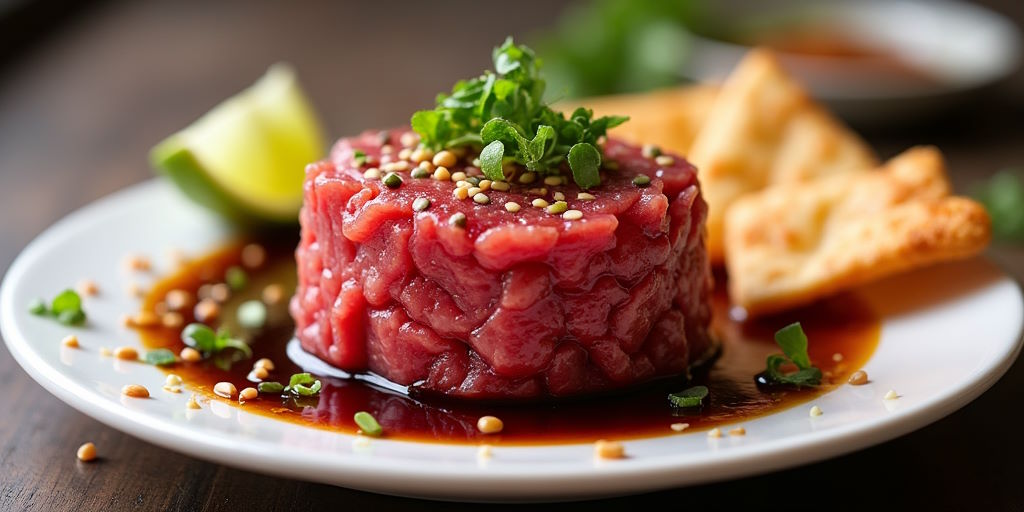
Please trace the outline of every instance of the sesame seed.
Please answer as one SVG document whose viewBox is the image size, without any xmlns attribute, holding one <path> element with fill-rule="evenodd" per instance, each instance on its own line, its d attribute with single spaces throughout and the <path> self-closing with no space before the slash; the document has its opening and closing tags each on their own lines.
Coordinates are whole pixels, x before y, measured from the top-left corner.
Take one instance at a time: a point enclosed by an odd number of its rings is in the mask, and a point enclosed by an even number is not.
<svg viewBox="0 0 1024 512">
<path fill-rule="evenodd" d="M 675 161 L 673 157 L 666 155 L 660 155 L 655 158 L 656 164 L 660 166 L 669 166 L 673 165 Z"/>
<path fill-rule="evenodd" d="M 861 370 L 859 370 L 850 375 L 848 382 L 849 384 L 857 386 L 865 384 L 868 382 L 868 377 L 867 373 Z"/>
<path fill-rule="evenodd" d="M 455 186 L 461 188 L 468 188 L 472 187 L 472 184 L 465 180 L 460 180 L 456 182 L 455 181 Z"/>
<path fill-rule="evenodd" d="M 813 417 L 817 417 L 822 415 L 823 413 L 822 409 L 818 406 L 816 405 L 811 407 L 809 411 L 809 416 Z"/>
<path fill-rule="evenodd" d="M 720 429 L 718 428 L 713 428 L 712 430 L 708 431 L 708 434 L 707 434 L 709 438 L 720 438 L 722 437 L 722 433 Z"/>
<path fill-rule="evenodd" d="M 197 400 L 195 395 L 194 394 L 190 396 L 190 397 L 186 403 L 186 407 L 190 409 L 199 409 L 201 408 Z"/>
<path fill-rule="evenodd" d="M 442 166 L 436 168 L 433 174 L 434 179 L 438 181 L 449 181 L 451 177 L 451 174 L 447 168 Z"/>
<path fill-rule="evenodd" d="M 81 445 L 77 450 L 76 455 L 78 459 L 84 462 L 90 462 L 96 459 L 97 455 L 97 451 L 95 446 L 92 442 L 88 442 Z"/>
<path fill-rule="evenodd" d="M 428 198 L 421 197 L 413 201 L 412 207 L 414 211 L 421 212 L 427 210 L 431 206 L 431 202 Z"/>
<path fill-rule="evenodd" d="M 168 292 L 165 296 L 164 302 L 165 302 L 169 310 L 176 311 L 180 311 L 191 307 L 193 303 L 193 297 L 188 291 L 177 289 Z"/>
<path fill-rule="evenodd" d="M 556 192 L 553 194 L 553 198 L 557 201 L 564 201 L 566 198 L 563 192 Z"/>
<path fill-rule="evenodd" d="M 565 212 L 568 208 L 567 202 L 561 201 L 556 201 L 556 202 L 548 206 L 546 210 L 548 214 L 561 214 Z"/>
<path fill-rule="evenodd" d="M 473 196 L 473 201 L 477 203 L 482 205 L 489 204 L 490 200 L 489 196 L 483 193 L 478 193 Z"/>
<path fill-rule="evenodd" d="M 526 172 L 519 176 L 518 182 L 522 184 L 528 184 L 533 183 L 536 179 L 538 175 L 534 172 Z"/>
<path fill-rule="evenodd" d="M 676 432 L 681 432 L 685 430 L 690 427 L 689 423 L 674 423 L 670 425 L 670 429 Z"/>
<path fill-rule="evenodd" d="M 61 342 L 62 346 L 69 348 L 76 348 L 80 347 L 78 337 L 72 334 L 67 336 L 63 338 Z"/>
<path fill-rule="evenodd" d="M 380 150 L 382 154 L 389 154 L 393 153 L 394 149 L 395 148 L 391 145 L 389 144 L 385 144 L 381 146 Z"/>
<path fill-rule="evenodd" d="M 568 210 L 562 214 L 563 219 L 572 221 L 573 220 L 578 220 L 583 217 L 583 213 L 578 210 Z"/>
<path fill-rule="evenodd" d="M 95 281 L 86 279 L 79 282 L 76 288 L 80 294 L 87 296 L 94 296 L 98 294 L 98 286 Z"/>
<path fill-rule="evenodd" d="M 398 158 L 401 160 L 407 160 L 411 157 L 412 153 L 412 149 L 408 148 L 403 148 L 405 149 L 400 150 L 398 154 Z"/>
<path fill-rule="evenodd" d="M 431 172 L 429 170 L 418 167 L 411 172 L 411 177 L 415 179 L 422 179 L 431 177 Z"/>
<path fill-rule="evenodd" d="M 504 192 L 510 190 L 511 186 L 508 182 L 500 181 L 494 181 L 489 185 L 492 190 L 500 191 Z"/>
<path fill-rule="evenodd" d="M 481 179 L 477 176 L 470 176 L 466 178 L 467 183 L 468 182 L 473 186 L 479 186 Z"/>
<path fill-rule="evenodd" d="M 184 325 L 184 317 L 180 313 L 174 312 L 167 312 L 161 316 L 161 323 L 163 327 L 170 329 L 175 329 L 180 327 Z"/>
<path fill-rule="evenodd" d="M 456 187 L 453 192 L 453 198 L 460 200 L 466 200 L 469 196 L 468 192 L 469 188 L 467 187 Z"/>
<path fill-rule="evenodd" d="M 624 447 L 621 443 L 614 441 L 608 441 L 603 439 L 595 442 L 594 448 L 595 456 L 602 459 L 620 459 L 625 457 L 625 451 Z"/>
<path fill-rule="evenodd" d="M 487 179 L 482 179 L 484 180 L 480 180 L 478 185 L 479 187 L 482 191 L 486 191 L 490 190 L 492 183 L 492 181 Z"/>
<path fill-rule="evenodd" d="M 474 196 L 483 191 L 480 187 L 473 186 L 468 188 L 467 193 L 470 196 Z"/>
<path fill-rule="evenodd" d="M 730 429 L 728 432 L 730 436 L 743 436 L 747 433 L 744 427 L 735 427 L 737 428 Z"/>
<path fill-rule="evenodd" d="M 516 202 L 508 202 L 504 204 L 506 211 L 514 213 L 517 212 L 521 209 L 521 206 Z"/>
<path fill-rule="evenodd" d="M 494 416 L 483 416 L 478 419 L 477 427 L 480 432 L 486 434 L 493 434 L 501 432 L 503 429 L 503 421 Z"/>
<path fill-rule="evenodd" d="M 633 178 L 632 183 L 636 186 L 643 188 L 649 186 L 651 181 L 650 177 L 646 175 L 640 174 Z"/>
<path fill-rule="evenodd" d="M 410 147 L 416 145 L 419 141 L 418 135 L 414 132 L 406 132 L 401 135 L 399 140 L 402 146 L 406 147 Z"/>
<path fill-rule="evenodd" d="M 840 353 L 834 353 L 832 357 L 832 360 L 837 363 L 842 361 L 844 356 Z"/>
<path fill-rule="evenodd" d="M 268 378 L 269 372 L 265 369 L 260 367 L 256 367 L 251 370 L 247 376 L 247 380 L 255 382 L 259 382 L 264 380 Z"/>
<path fill-rule="evenodd" d="M 181 377 L 175 374 L 168 374 L 165 380 L 165 386 L 179 386 L 183 384 L 183 381 Z"/>
<path fill-rule="evenodd" d="M 242 403 L 249 400 L 253 400 L 257 398 L 258 392 L 256 388 L 250 387 L 245 387 L 239 394 L 239 402 Z"/>
<path fill-rule="evenodd" d="M 539 208 L 545 208 L 549 206 L 549 203 L 545 200 L 541 198 L 537 198 L 532 201 L 532 206 Z"/>
<path fill-rule="evenodd" d="M 555 186 L 563 184 L 562 177 L 558 176 L 549 176 L 544 178 L 543 183 L 549 186 Z"/>
<path fill-rule="evenodd" d="M 584 192 L 581 192 L 577 194 L 577 198 L 578 200 L 587 201 L 591 201 L 596 199 L 596 197 L 592 194 Z"/>
<path fill-rule="evenodd" d="M 261 267 L 265 262 L 267 258 L 267 250 L 260 244 L 251 243 L 244 246 L 241 252 L 241 261 L 243 266 L 250 269 L 255 269 Z"/>
<path fill-rule="evenodd" d="M 465 228 L 467 223 L 467 218 L 465 214 L 460 212 L 452 215 L 449 219 L 449 224 L 453 226 L 461 228 Z"/>
<path fill-rule="evenodd" d="M 271 359 L 267 358 L 261 358 L 254 363 L 254 368 L 262 368 L 268 371 L 272 371 L 275 369 L 275 365 Z"/>
<path fill-rule="evenodd" d="M 147 257 L 139 255 L 128 255 L 125 260 L 125 265 L 129 270 L 142 272 L 149 271 L 152 267 L 151 261 Z"/>
<path fill-rule="evenodd" d="M 417 168 L 425 170 L 429 173 L 433 172 L 435 168 L 434 164 L 433 164 L 429 161 L 424 160 L 420 162 Z"/>
<path fill-rule="evenodd" d="M 220 307 L 218 303 L 212 299 L 208 298 L 200 301 L 194 308 L 194 316 L 197 321 L 203 323 L 207 323 L 217 318 L 220 313 Z"/>
<path fill-rule="evenodd" d="M 466 173 L 462 171 L 457 171 L 453 173 L 451 173 L 450 178 L 453 181 L 462 181 L 466 179 L 467 177 Z"/>
<path fill-rule="evenodd" d="M 532 188 L 527 191 L 529 195 L 536 195 L 543 196 L 547 194 L 548 190 L 549 189 L 545 188 L 541 187 L 542 188 Z"/>
<path fill-rule="evenodd" d="M 201 354 L 195 349 L 191 347 L 185 347 L 180 351 L 179 355 L 182 360 L 186 362 L 197 362 L 201 360 Z"/>
<path fill-rule="evenodd" d="M 237 390 L 233 383 L 228 382 L 224 381 L 222 382 L 218 382 L 214 387 L 214 392 L 215 394 L 224 398 L 233 398 L 237 394 Z"/>
<path fill-rule="evenodd" d="M 889 390 L 882 399 L 887 400 L 894 400 L 900 398 L 900 395 L 898 394 L 893 390 Z"/>
<path fill-rule="evenodd" d="M 123 387 L 121 391 L 122 395 L 129 397 L 136 398 L 149 398 L 150 394 L 147 388 L 143 386 L 136 384 L 128 384 Z"/>
<path fill-rule="evenodd" d="M 436 154 L 433 158 L 433 164 L 439 166 L 450 167 L 455 165 L 457 161 L 456 156 L 451 152 L 446 150 L 442 150 Z"/>
<path fill-rule="evenodd" d="M 115 349 L 113 353 L 116 358 L 123 360 L 138 360 L 138 354 L 137 350 L 133 347 L 127 346 L 123 346 Z"/>
</svg>

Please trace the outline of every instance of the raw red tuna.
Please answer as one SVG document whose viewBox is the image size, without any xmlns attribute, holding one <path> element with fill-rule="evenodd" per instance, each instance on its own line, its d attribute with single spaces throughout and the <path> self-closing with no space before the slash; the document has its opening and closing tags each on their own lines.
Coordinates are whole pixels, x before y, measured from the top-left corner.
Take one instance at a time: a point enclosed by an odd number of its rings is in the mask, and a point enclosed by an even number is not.
<svg viewBox="0 0 1024 512">
<path fill-rule="evenodd" d="M 546 186 L 539 180 L 528 185 L 513 184 L 510 191 L 487 190 L 489 205 L 453 197 L 454 183 L 400 173 L 404 183 L 395 190 L 363 175 L 365 170 L 398 158 L 400 130 L 386 134 L 374 132 L 337 142 L 329 160 L 308 166 L 301 217 L 302 239 L 296 252 L 300 284 L 290 306 L 303 348 L 349 373 L 373 372 L 417 392 L 475 399 L 525 399 L 571 396 L 625 387 L 662 377 L 686 374 L 690 365 L 707 357 L 712 347 L 708 334 L 711 277 L 703 240 L 706 205 L 701 198 L 695 169 L 678 156 L 670 166 L 659 166 L 635 147 L 609 139 L 604 160 L 617 163 L 617 171 L 602 170 L 602 185 L 589 191 L 596 199 L 580 201 L 575 184 Z M 537 196 L 553 202 L 555 192 L 563 193 L 570 208 L 583 212 L 582 220 L 569 220 L 530 205 Z M 427 210 L 415 212 L 411 204 L 421 197 L 432 201 Z M 479 170 L 461 162 L 449 170 L 479 175 Z M 648 187 L 639 187 L 631 182 L 639 173 L 652 177 Z M 357 150 L 366 154 L 369 162 L 360 167 L 353 161 Z M 463 228 L 450 221 L 457 212 L 467 217 Z M 518 213 L 505 210 L 507 201 L 522 205 Z M 386 141 L 394 142 L 394 150 L 381 149 Z"/>
</svg>

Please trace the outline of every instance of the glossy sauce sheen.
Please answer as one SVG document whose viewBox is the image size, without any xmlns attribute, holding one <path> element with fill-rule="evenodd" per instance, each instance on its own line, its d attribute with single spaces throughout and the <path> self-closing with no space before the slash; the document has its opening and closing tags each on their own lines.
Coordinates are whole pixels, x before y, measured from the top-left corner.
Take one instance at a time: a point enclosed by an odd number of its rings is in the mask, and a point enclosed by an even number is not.
<svg viewBox="0 0 1024 512">
<path fill-rule="evenodd" d="M 358 432 L 352 416 L 359 411 L 369 411 L 383 427 L 386 438 L 449 443 L 536 444 L 592 442 L 598 439 L 630 439 L 677 434 L 669 428 L 672 423 L 689 423 L 688 432 L 720 426 L 730 426 L 809 401 L 839 386 L 868 360 L 879 342 L 880 321 L 856 296 L 846 295 L 770 319 L 740 323 L 729 318 L 727 298 L 720 292 L 715 297 L 714 332 L 723 343 L 720 355 L 707 370 L 693 374 L 693 382 L 677 381 L 663 382 L 617 395 L 564 402 L 509 405 L 451 402 L 422 402 L 354 380 L 322 378 L 324 386 L 318 397 L 296 399 L 264 394 L 239 406 L 246 411 L 300 424 L 348 433 Z M 269 357 L 277 366 L 268 379 L 287 384 L 289 375 L 303 371 L 288 359 L 284 351 L 294 332 L 285 301 L 269 309 L 268 327 L 251 338 L 254 360 L 238 362 L 227 372 L 206 361 L 193 364 L 180 362 L 163 370 L 182 376 L 187 390 L 220 401 L 211 391 L 217 382 L 230 381 L 239 389 L 256 385 L 246 378 L 256 358 Z M 772 339 L 776 329 L 800 320 L 809 339 L 810 360 L 825 373 L 823 384 L 816 390 L 757 389 L 753 377 L 764 369 L 766 356 L 780 351 Z M 152 310 L 171 289 L 182 289 L 194 292 L 204 283 L 221 281 L 226 269 L 240 262 L 240 246 L 232 246 L 187 264 L 179 272 L 157 283 L 144 300 L 143 309 Z M 289 247 L 270 248 L 271 257 L 262 269 L 250 272 L 248 285 L 224 305 L 223 323 L 234 333 L 233 311 L 241 301 L 258 298 L 265 284 L 282 284 L 289 293 L 295 282 L 295 264 Z M 698 384 L 706 385 L 711 393 L 700 411 L 673 410 L 665 395 Z M 176 352 L 184 346 L 176 329 L 156 328 L 138 330 L 147 348 L 167 347 Z M 478 417 L 492 414 L 505 422 L 501 434 L 482 435 L 476 427 Z M 834 354 L 842 354 L 841 361 L 834 360 Z"/>
</svg>

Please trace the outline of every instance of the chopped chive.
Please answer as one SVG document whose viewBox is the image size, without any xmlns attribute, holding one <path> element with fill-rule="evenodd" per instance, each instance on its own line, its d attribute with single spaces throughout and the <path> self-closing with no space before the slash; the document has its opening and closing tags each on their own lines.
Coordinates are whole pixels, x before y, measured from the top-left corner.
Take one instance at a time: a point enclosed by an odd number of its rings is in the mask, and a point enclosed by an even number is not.
<svg viewBox="0 0 1024 512">
<path fill-rule="evenodd" d="M 453 226 L 461 228 L 465 228 L 467 224 L 467 218 L 465 214 L 460 212 L 452 215 L 449 219 L 449 224 Z"/>
<path fill-rule="evenodd" d="M 389 172 L 383 179 L 383 183 L 389 188 L 396 189 L 402 185 L 403 181 L 401 177 L 397 174 L 393 172 Z"/>
<path fill-rule="evenodd" d="M 272 381 L 268 381 L 266 382 L 262 382 L 258 384 L 257 388 L 260 393 L 280 393 L 284 387 L 281 383 Z"/>
<path fill-rule="evenodd" d="M 47 305 L 44 300 L 39 298 L 33 300 L 29 303 L 28 310 L 31 314 L 38 315 L 43 315 L 49 312 Z"/>
<path fill-rule="evenodd" d="M 641 174 L 633 178 L 632 183 L 636 186 L 643 188 L 649 186 L 651 180 L 649 176 Z"/>
<path fill-rule="evenodd" d="M 412 178 L 419 179 L 425 178 L 429 178 L 432 174 L 432 173 L 421 167 L 417 167 L 410 173 Z"/>
<path fill-rule="evenodd" d="M 149 364 L 160 366 L 167 366 L 176 363 L 177 360 L 173 352 L 165 348 L 161 348 L 146 352 L 145 356 L 143 357 L 143 361 Z"/>
<path fill-rule="evenodd" d="M 267 318 L 267 309 L 264 303 L 259 300 L 249 300 L 239 305 L 236 313 L 239 324 L 244 328 L 253 329 L 259 329 L 265 326 Z"/>
<path fill-rule="evenodd" d="M 369 413 L 364 411 L 356 412 L 353 418 L 355 422 L 362 432 L 363 434 L 375 437 L 380 437 L 383 433 L 383 429 L 374 417 Z"/>
<path fill-rule="evenodd" d="M 353 157 L 353 162 L 355 166 L 360 167 L 365 164 L 367 156 L 366 153 L 360 150 L 355 150 Z"/>
<path fill-rule="evenodd" d="M 694 407 L 698 407 L 702 405 L 703 401 L 708 395 L 710 390 L 705 386 L 694 386 L 676 393 L 672 393 L 668 395 L 668 399 L 671 405 L 678 408 Z"/>
<path fill-rule="evenodd" d="M 231 289 L 237 291 L 243 289 L 246 285 L 248 281 L 248 277 L 245 271 L 240 266 L 233 266 L 228 268 L 225 274 L 225 281 Z"/>
<path fill-rule="evenodd" d="M 413 210 L 418 212 L 427 210 L 431 205 L 431 201 L 427 198 L 422 197 L 415 199 L 412 205 Z"/>
</svg>

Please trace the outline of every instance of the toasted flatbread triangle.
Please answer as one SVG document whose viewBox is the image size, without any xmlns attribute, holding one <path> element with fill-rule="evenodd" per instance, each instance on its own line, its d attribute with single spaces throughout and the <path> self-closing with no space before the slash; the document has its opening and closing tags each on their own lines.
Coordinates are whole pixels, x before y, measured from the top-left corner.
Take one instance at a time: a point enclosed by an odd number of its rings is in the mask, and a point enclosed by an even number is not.
<svg viewBox="0 0 1024 512">
<path fill-rule="evenodd" d="M 721 262 L 723 255 L 722 230 L 725 216 L 731 204 L 745 194 L 762 189 L 772 184 L 804 181 L 838 173 L 864 171 L 878 166 L 876 157 L 862 140 L 812 100 L 801 86 L 788 76 L 770 51 L 757 48 L 748 54 L 725 82 L 691 148 L 687 158 L 698 167 L 704 198 L 709 203 L 708 246 L 712 261 Z"/>
<path fill-rule="evenodd" d="M 929 264 L 971 256 L 983 250 L 990 238 L 990 222 L 984 207 L 969 199 L 951 196 L 940 151 L 931 147 L 920 147 L 905 151 L 876 172 L 837 174 L 811 182 L 776 185 L 736 201 L 727 213 L 725 225 L 725 251 L 731 301 L 756 316 L 797 306 L 873 280 Z"/>
<path fill-rule="evenodd" d="M 688 153 L 695 137 L 705 121 L 718 90 L 717 86 L 702 85 L 671 88 L 637 94 L 626 94 L 597 97 L 561 102 L 555 107 L 565 112 L 571 112 L 575 107 L 583 106 L 594 110 L 595 116 L 616 115 L 630 116 L 630 121 L 613 129 L 611 135 L 635 144 L 652 144 L 669 151 L 684 155 Z"/>
</svg>

